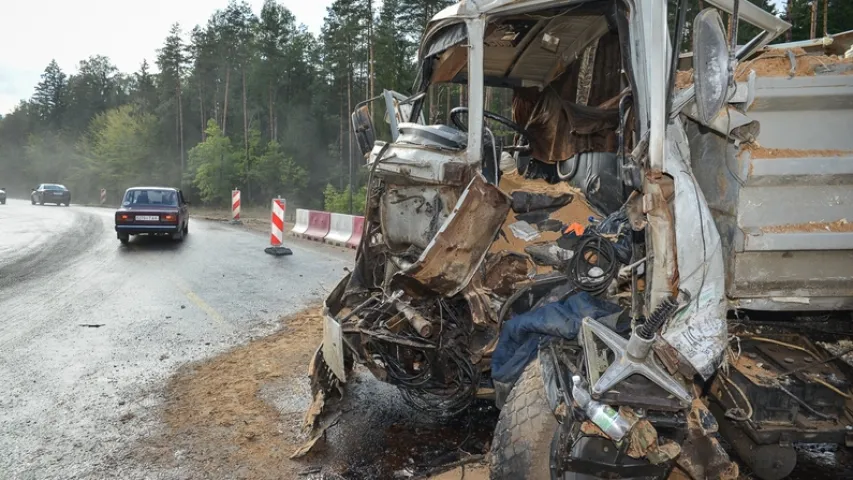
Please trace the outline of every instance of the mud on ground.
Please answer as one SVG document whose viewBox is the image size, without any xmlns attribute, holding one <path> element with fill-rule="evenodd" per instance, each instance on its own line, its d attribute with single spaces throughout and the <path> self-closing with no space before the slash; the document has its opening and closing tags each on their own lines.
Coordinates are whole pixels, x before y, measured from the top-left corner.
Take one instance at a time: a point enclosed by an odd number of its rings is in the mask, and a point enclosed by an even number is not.
<svg viewBox="0 0 853 480">
<path fill-rule="evenodd" d="M 433 474 L 444 480 L 488 478 L 481 456 L 488 451 L 488 440 L 497 417 L 496 409 L 486 404 L 474 406 L 474 416 L 441 424 L 422 417 L 404 404 L 394 388 L 375 380 L 367 374 L 357 374 L 351 381 L 341 423 L 329 430 L 326 447 L 306 460 L 294 461 L 288 457 L 306 438 L 301 431 L 302 416 L 310 401 L 307 365 L 322 337 L 320 309 L 316 307 L 282 320 L 283 328 L 270 336 L 253 341 L 207 361 L 184 366 L 168 383 L 160 428 L 137 448 L 137 461 L 154 469 L 187 472 L 191 478 L 249 478 L 253 479 L 324 478 L 364 479 L 371 478 L 430 478 Z M 479 462 L 456 467 L 453 471 L 443 472 L 443 465 L 461 460 L 479 458 Z"/>
</svg>

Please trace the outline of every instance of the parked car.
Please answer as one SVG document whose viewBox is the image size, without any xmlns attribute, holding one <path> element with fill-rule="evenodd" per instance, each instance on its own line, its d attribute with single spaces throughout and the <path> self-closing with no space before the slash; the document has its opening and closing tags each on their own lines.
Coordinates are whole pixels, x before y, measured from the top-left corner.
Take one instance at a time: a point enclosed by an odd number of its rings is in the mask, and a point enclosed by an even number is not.
<svg viewBox="0 0 853 480">
<path fill-rule="evenodd" d="M 46 203 L 53 203 L 57 205 L 66 204 L 64 205 L 69 206 L 71 202 L 71 195 L 69 190 L 64 185 L 58 184 L 45 184 L 41 184 L 31 192 L 31 202 L 34 206 L 36 203 L 43 205 Z"/>
<path fill-rule="evenodd" d="M 6 188 L 0 187 L 0 204 L 6 205 L 5 204 L 7 199 L 7 195 L 5 189 Z"/>
<path fill-rule="evenodd" d="M 188 232 L 188 225 L 189 215 L 188 204 L 185 200 L 181 191 L 173 188 L 159 187 L 135 187 L 126 190 L 120 207 L 115 214 L 115 227 L 118 239 L 124 244 L 128 243 L 131 235 L 147 234 L 152 235 L 169 235 L 173 240 L 182 241 Z"/>
</svg>

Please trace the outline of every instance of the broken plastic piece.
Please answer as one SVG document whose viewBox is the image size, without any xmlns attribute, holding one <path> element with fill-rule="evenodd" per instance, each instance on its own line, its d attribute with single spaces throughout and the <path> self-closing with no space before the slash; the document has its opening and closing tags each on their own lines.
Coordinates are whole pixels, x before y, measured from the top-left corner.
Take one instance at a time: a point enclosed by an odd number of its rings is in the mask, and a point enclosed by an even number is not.
<svg viewBox="0 0 853 480">
<path fill-rule="evenodd" d="M 526 242 L 531 241 L 539 237 L 540 233 L 527 222 L 525 221 L 520 221 L 510 225 L 510 229 L 514 236 Z"/>
</svg>

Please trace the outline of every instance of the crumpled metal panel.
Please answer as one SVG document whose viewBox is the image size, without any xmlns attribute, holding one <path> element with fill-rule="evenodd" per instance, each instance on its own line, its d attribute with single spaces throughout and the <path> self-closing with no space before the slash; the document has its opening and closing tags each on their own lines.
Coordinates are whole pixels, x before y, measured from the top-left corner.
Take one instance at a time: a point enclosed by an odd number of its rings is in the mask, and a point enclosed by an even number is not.
<svg viewBox="0 0 853 480">
<path fill-rule="evenodd" d="M 457 294 L 465 288 L 483 261 L 488 250 L 495 238 L 509 211 L 511 199 L 496 187 L 488 184 L 482 176 L 477 173 L 468 185 L 451 213 L 415 264 L 397 275 L 406 275 L 433 291 L 449 297 Z"/>
<path fill-rule="evenodd" d="M 389 186 L 386 192 L 382 197 L 380 210 L 383 233 L 389 243 L 403 246 L 414 245 L 422 249 L 426 247 L 450 214 L 452 206 L 456 201 L 458 190 L 450 187 L 416 186 L 409 187 L 399 186 Z"/>
<path fill-rule="evenodd" d="M 690 152 L 681 120 L 677 118 L 670 126 L 667 133 L 665 170 L 674 180 L 674 212 L 679 284 L 679 288 L 688 292 L 692 298 L 689 305 L 674 315 L 666 327 L 663 338 L 682 355 L 703 378 L 708 379 L 720 364 L 727 342 L 725 283 L 722 244 L 714 219 L 689 166 L 684 159 L 689 158 Z"/>
</svg>

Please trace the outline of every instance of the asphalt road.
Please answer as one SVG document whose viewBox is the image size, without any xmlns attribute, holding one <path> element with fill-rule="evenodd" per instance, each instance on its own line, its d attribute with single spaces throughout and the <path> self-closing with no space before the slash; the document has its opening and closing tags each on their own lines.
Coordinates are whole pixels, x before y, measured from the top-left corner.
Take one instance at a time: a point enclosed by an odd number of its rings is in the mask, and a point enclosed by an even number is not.
<svg viewBox="0 0 853 480">
<path fill-rule="evenodd" d="M 252 336 L 267 334 L 281 315 L 295 312 L 322 298 L 344 273 L 343 268 L 351 264 L 351 253 L 305 242 L 290 243 L 295 255 L 278 259 L 263 253 L 268 237 L 221 223 L 190 220 L 188 236 L 182 244 L 165 239 L 134 238 L 128 246 L 121 246 L 114 233 L 111 210 L 81 207 L 33 206 L 28 202 L 10 199 L 0 210 L 0 478 L 66 478 L 145 477 L 145 472 L 119 472 L 126 445 L 147 435 L 145 428 L 127 420 L 155 410 L 161 384 L 180 364 L 212 356 Z"/>
</svg>

